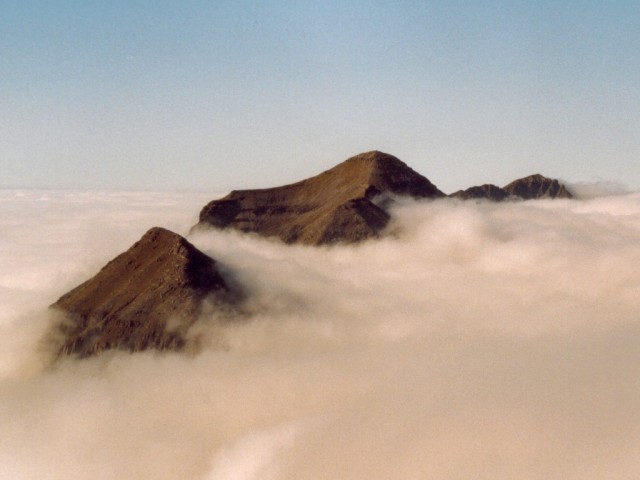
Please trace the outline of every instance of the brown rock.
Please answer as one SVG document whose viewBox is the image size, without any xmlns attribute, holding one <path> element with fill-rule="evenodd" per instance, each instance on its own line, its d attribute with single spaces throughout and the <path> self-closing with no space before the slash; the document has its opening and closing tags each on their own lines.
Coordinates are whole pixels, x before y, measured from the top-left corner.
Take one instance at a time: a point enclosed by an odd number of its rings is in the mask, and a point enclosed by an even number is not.
<svg viewBox="0 0 640 480">
<path fill-rule="evenodd" d="M 450 195 L 452 197 L 463 200 L 478 199 L 485 199 L 493 201 L 502 201 L 510 195 L 505 190 L 492 184 L 483 184 L 485 185 L 471 187 L 465 190 L 461 190 Z"/>
<path fill-rule="evenodd" d="M 352 157 L 335 167 L 316 176 L 293 184 L 269 189 L 233 191 L 224 198 L 210 202 L 202 209 L 197 227 L 233 228 L 245 232 L 252 232 L 268 237 L 277 237 L 286 243 L 325 244 L 340 242 L 357 242 L 377 235 L 387 224 L 390 216 L 375 202 L 375 198 L 384 192 L 421 198 L 437 198 L 445 195 L 428 180 L 395 157 L 378 151 L 372 151 Z"/>
<path fill-rule="evenodd" d="M 198 317 L 204 298 L 223 300 L 229 292 L 227 285 L 217 270 L 215 261 L 197 249 L 183 237 L 164 229 L 156 227 L 151 229 L 128 250 L 111 261 L 95 276 L 62 296 L 51 308 L 64 312 L 64 321 L 57 326 L 55 336 L 63 338 L 58 353 L 86 357 L 107 349 L 121 349 L 136 351 L 152 348 L 159 349 L 181 349 L 185 343 L 185 333 Z"/>
<path fill-rule="evenodd" d="M 510 195 L 520 197 L 526 200 L 532 199 L 551 198 L 573 198 L 573 196 L 567 188 L 557 180 L 545 177 L 539 174 L 536 174 L 516 180 L 502 188 Z"/>
</svg>

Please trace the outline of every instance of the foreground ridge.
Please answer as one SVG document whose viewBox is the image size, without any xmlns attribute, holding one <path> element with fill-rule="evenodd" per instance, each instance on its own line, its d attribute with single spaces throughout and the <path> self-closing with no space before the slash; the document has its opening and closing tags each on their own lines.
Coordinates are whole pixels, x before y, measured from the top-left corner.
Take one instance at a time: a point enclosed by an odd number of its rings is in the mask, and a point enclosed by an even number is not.
<svg viewBox="0 0 640 480">
<path fill-rule="evenodd" d="M 200 251 L 181 236 L 163 228 L 155 227 L 147 232 L 129 249 L 112 260 L 95 276 L 68 292 L 53 304 L 51 308 L 62 313 L 63 320 L 54 329 L 52 336 L 59 345 L 57 355 L 73 355 L 87 357 L 109 349 L 122 349 L 132 351 L 141 351 L 149 348 L 178 350 L 184 347 L 186 330 L 198 319 L 204 299 L 223 301 L 231 291 L 217 269 L 215 261 Z"/>
</svg>

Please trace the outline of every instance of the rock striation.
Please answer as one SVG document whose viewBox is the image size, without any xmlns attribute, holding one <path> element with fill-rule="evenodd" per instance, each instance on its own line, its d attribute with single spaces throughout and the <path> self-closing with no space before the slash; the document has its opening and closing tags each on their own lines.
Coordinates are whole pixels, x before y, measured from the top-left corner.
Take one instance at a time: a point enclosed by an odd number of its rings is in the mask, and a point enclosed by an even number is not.
<svg viewBox="0 0 640 480">
<path fill-rule="evenodd" d="M 200 314 L 203 302 L 206 298 L 224 302 L 231 291 L 217 269 L 215 261 L 200 251 L 184 238 L 166 229 L 156 227 L 151 229 L 129 249 L 112 260 L 95 276 L 65 294 L 50 307 L 63 313 L 63 320 L 55 329 L 54 336 L 62 340 L 57 355 L 73 355 L 87 357 L 108 349 L 119 349 L 138 351 L 150 348 L 179 350 L 185 346 L 185 334 Z"/>
<path fill-rule="evenodd" d="M 231 228 L 244 232 L 251 232 L 267 237 L 276 237 L 286 243 L 299 243 L 311 245 L 331 244 L 340 242 L 353 243 L 377 236 L 389 221 L 389 215 L 377 201 L 384 194 L 406 195 L 417 198 L 437 198 L 445 196 L 428 179 L 414 171 L 396 157 L 377 151 L 372 151 L 352 157 L 333 168 L 311 178 L 292 184 L 275 188 L 233 191 L 224 198 L 210 202 L 200 212 L 199 222 L 195 227 Z"/>
<path fill-rule="evenodd" d="M 573 198 L 573 196 L 565 186 L 555 179 L 548 178 L 539 174 L 535 174 L 514 181 L 502 188 L 510 195 L 517 196 L 527 200 L 531 199 L 552 198 Z"/>
</svg>

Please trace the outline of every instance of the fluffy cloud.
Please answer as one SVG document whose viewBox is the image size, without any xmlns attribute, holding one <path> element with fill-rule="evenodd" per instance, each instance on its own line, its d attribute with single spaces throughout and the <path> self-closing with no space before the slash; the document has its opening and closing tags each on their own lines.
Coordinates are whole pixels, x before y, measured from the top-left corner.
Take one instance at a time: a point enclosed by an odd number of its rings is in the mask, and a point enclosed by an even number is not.
<svg viewBox="0 0 640 480">
<path fill-rule="evenodd" d="M 113 353 L 81 362 L 69 361 L 50 371 L 41 367 L 36 352 L 47 322 L 46 305 L 90 275 L 156 223 L 184 234 L 210 195 L 58 192 L 4 192 L 1 205 L 0 304 L 0 425 L 0 472 L 4 478 L 277 479 L 353 478 L 610 479 L 634 478 L 640 471 L 640 383 L 635 372 L 640 361 L 640 194 L 610 193 L 579 201 L 545 201 L 498 204 L 452 201 L 396 202 L 387 238 L 357 246 L 322 248 L 291 246 L 230 232 L 204 232 L 190 238 L 198 247 L 215 258 L 251 293 L 245 309 L 252 315 L 225 326 L 212 315 L 203 318 L 197 331 L 212 341 L 198 355 Z"/>
</svg>

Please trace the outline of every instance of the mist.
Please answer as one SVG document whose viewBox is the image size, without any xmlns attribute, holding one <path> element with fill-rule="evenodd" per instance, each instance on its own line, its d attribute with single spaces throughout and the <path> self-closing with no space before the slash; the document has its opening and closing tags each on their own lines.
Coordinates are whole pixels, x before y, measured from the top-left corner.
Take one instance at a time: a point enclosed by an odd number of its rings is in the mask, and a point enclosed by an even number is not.
<svg viewBox="0 0 640 480">
<path fill-rule="evenodd" d="M 51 370 L 42 362 L 41 340 L 50 320 L 46 307 L 128 247 L 155 224 L 186 235 L 201 207 L 216 194 L 2 191 L 0 197 L 0 478 L 23 479 L 319 479 L 630 479 L 640 475 L 640 194 L 605 185 L 582 185 L 583 200 L 547 200 L 507 203 L 396 200 L 391 208 L 392 220 L 383 238 L 356 246 L 313 247 L 293 246 L 234 232 L 206 231 L 189 236 L 190 241 L 219 262 L 223 270 L 248 293 L 241 319 L 224 323 L 214 311 L 204 315 L 193 330 L 204 346 L 197 354 L 112 352 L 82 361 L 67 360 Z"/>
</svg>

